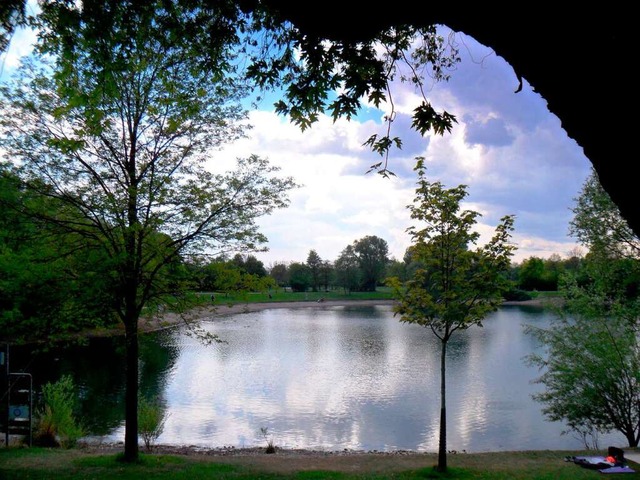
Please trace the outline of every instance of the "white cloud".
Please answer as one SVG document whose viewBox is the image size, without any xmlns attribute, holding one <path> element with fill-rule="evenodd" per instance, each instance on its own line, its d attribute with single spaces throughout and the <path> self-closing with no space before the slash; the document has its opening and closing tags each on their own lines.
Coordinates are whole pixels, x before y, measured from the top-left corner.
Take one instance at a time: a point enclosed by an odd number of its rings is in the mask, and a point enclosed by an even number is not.
<svg viewBox="0 0 640 480">
<path fill-rule="evenodd" d="M 464 37 L 463 60 L 448 82 L 430 86 L 429 97 L 435 107 L 455 114 L 459 122 L 448 135 L 422 138 L 410 129 L 410 112 L 418 98 L 410 85 L 396 85 L 394 100 L 398 113 L 393 134 L 403 137 L 403 150 L 393 153 L 389 168 L 399 176 L 388 180 L 365 171 L 380 158 L 361 145 L 371 134 L 384 132 L 384 125 L 371 119 L 383 117 L 367 112 L 366 121 L 340 121 L 335 124 L 326 116 L 304 134 L 284 119 L 264 111 L 251 114 L 255 127 L 247 147 L 283 167 L 283 173 L 292 175 L 305 186 L 292 194 L 292 206 L 259 222 L 269 239 L 270 252 L 257 255 L 268 265 L 275 261 L 305 261 L 309 250 L 315 249 L 323 259 L 333 261 L 343 248 L 366 235 L 377 235 L 389 243 L 391 256 L 401 259 L 410 241 L 405 231 L 411 223 L 406 206 L 412 202 L 415 185 L 414 157 L 425 156 L 429 179 L 442 181 L 446 188 L 464 184 L 468 186 L 468 204 L 483 214 L 477 226 L 483 242 L 488 240 L 500 218 L 508 213 L 516 216 L 514 240 L 518 247 L 514 260 L 519 261 L 534 255 L 545 258 L 555 253 L 566 255 L 577 245 L 567 234 L 573 202 L 589 173 L 590 165 L 579 146 L 567 136 L 556 117 L 548 112 L 545 101 L 525 82 L 521 92 L 515 93 L 518 83 L 515 73 L 503 60 L 468 37 Z"/>
</svg>

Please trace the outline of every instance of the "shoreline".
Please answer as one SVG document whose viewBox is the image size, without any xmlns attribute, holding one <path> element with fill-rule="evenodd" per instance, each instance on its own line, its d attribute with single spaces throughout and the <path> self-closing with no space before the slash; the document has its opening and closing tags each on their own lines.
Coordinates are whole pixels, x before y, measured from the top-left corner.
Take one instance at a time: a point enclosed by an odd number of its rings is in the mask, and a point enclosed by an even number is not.
<svg viewBox="0 0 640 480">
<path fill-rule="evenodd" d="M 150 332 L 173 327 L 181 323 L 190 324 L 198 322 L 236 314 L 256 312 L 271 309 L 278 309 L 309 308 L 313 307 L 320 308 L 355 305 L 364 306 L 393 305 L 396 300 L 373 299 L 375 300 L 326 300 L 321 302 L 317 301 L 285 301 L 238 303 L 232 305 L 222 304 L 196 308 L 184 314 L 170 313 L 155 317 L 149 317 L 141 318 L 139 322 L 139 332 Z"/>
<path fill-rule="evenodd" d="M 139 332 L 150 332 L 173 327 L 181 323 L 190 324 L 235 314 L 248 313 L 271 309 L 316 308 L 323 308 L 355 305 L 362 306 L 374 306 L 387 305 L 391 306 L 395 304 L 395 300 L 376 299 L 364 300 L 348 300 L 303 301 L 285 301 L 237 303 L 232 305 L 222 304 L 222 303 L 205 307 L 198 307 L 184 314 L 169 313 L 154 317 L 141 318 L 139 322 Z M 558 306 L 561 301 L 557 296 L 552 298 L 533 299 L 522 301 L 506 301 L 501 304 L 504 306 L 526 306 L 541 307 Z"/>
<path fill-rule="evenodd" d="M 175 327 L 181 324 L 189 326 L 197 326 L 198 322 L 244 313 L 248 313 L 271 309 L 325 308 L 355 305 L 364 306 L 394 305 L 397 301 L 390 299 L 384 299 L 354 300 L 343 299 L 339 300 L 309 301 L 281 301 L 238 303 L 230 305 L 221 303 L 201 307 L 197 307 L 185 313 L 168 313 L 147 317 L 140 317 L 138 325 L 138 333 L 149 333 Z M 542 298 L 520 301 L 506 301 L 501 304 L 504 306 L 529 306 L 541 308 L 560 305 L 561 299 L 557 297 Z M 120 324 L 113 328 L 92 330 L 79 335 L 90 337 L 101 337 L 124 334 L 124 326 Z"/>
</svg>

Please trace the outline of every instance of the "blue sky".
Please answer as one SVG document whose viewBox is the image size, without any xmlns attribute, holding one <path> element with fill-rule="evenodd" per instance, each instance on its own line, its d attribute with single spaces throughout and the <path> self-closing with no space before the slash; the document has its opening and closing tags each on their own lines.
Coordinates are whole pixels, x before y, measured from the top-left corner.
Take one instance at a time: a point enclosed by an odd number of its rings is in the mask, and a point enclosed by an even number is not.
<svg viewBox="0 0 640 480">
<path fill-rule="evenodd" d="M 532 256 L 547 258 L 552 254 L 565 256 L 578 246 L 567 234 L 574 201 L 590 172 L 591 165 L 580 147 L 564 131 L 558 118 L 549 112 L 546 103 L 525 80 L 521 91 L 517 93 L 518 80 L 511 67 L 491 50 L 459 32 L 452 39 L 458 43 L 462 60 L 447 82 L 429 85 L 428 96 L 434 107 L 453 113 L 458 120 L 450 134 L 423 137 L 410 130 L 410 113 L 419 101 L 411 85 L 399 84 L 394 87 L 394 100 L 398 114 L 394 123 L 394 134 L 403 138 L 403 149 L 392 153 L 389 167 L 398 176 L 387 179 L 365 172 L 381 158 L 362 145 L 372 133 L 384 133 L 383 111 L 368 107 L 356 120 L 334 122 L 328 117 L 323 117 L 309 130 L 302 132 L 285 118 L 276 115 L 270 102 L 266 101 L 249 116 L 253 127 L 247 138 L 211 155 L 211 168 L 217 170 L 239 156 L 254 154 L 267 158 L 304 186 L 292 192 L 290 206 L 258 221 L 268 240 L 269 251 L 255 254 L 267 267 L 276 262 L 305 261 L 310 250 L 314 249 L 323 260 L 334 261 L 346 246 L 367 235 L 376 235 L 387 241 L 391 256 L 400 260 L 411 241 L 405 231 L 412 223 L 406 206 L 412 202 L 416 179 L 413 167 L 417 156 L 425 157 L 428 177 L 449 187 L 466 184 L 470 193 L 464 206 L 482 213 L 477 226 L 483 242 L 489 238 L 501 217 L 510 213 L 516 217 L 513 241 L 518 248 L 513 260 L 520 261 Z M 13 39 L 11 49 L 1 60 L 2 76 L 8 75 L 18 63 L 19 56 L 28 52 L 33 36 L 28 32 L 18 32 Z"/>
</svg>

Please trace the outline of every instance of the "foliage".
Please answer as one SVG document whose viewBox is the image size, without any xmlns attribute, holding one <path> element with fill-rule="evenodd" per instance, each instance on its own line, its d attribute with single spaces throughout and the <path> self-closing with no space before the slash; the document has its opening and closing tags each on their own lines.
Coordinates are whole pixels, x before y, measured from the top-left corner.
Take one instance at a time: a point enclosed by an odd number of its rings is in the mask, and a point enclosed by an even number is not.
<svg viewBox="0 0 640 480">
<path fill-rule="evenodd" d="M 138 405 L 138 421 L 140 434 L 143 439 L 147 452 L 151 452 L 155 442 L 162 433 L 167 417 L 161 404 L 157 401 L 151 401 L 141 396 Z"/>
<path fill-rule="evenodd" d="M 344 289 L 344 291 L 348 294 L 357 289 L 361 281 L 360 279 L 361 275 L 357 256 L 352 245 L 349 245 L 343 249 L 335 263 L 336 284 Z"/>
<path fill-rule="evenodd" d="M 4 0 L 0 6 L 0 53 L 2 53 L 6 50 L 10 43 L 12 35 L 16 29 L 18 27 L 26 25 L 27 21 L 27 16 L 26 12 L 27 8 L 27 4 L 26 0 Z"/>
<path fill-rule="evenodd" d="M 107 313 L 112 300 L 108 293 L 109 277 L 105 272 L 106 258 L 93 248 L 80 253 L 72 249 L 77 240 L 70 234 L 59 237 L 47 235 L 42 222 L 36 217 L 25 215 L 23 210 L 27 207 L 42 213 L 61 211 L 61 206 L 52 200 L 40 199 L 24 189 L 15 170 L 6 165 L 0 165 L 0 204 L 3 214 L 0 220 L 0 330 L 2 338 L 14 341 L 35 341 L 45 338 L 49 344 L 80 329 L 111 325 L 116 320 Z"/>
<path fill-rule="evenodd" d="M 402 138 L 391 134 L 397 113 L 392 90 L 393 82 L 411 83 L 420 102 L 413 110 L 411 127 L 422 135 L 430 132 L 441 135 L 451 130 L 456 117 L 445 111 L 437 112 L 427 97 L 428 82 L 445 81 L 460 60 L 457 45 L 442 36 L 435 25 L 415 27 L 409 25 L 393 26 L 359 42 L 334 40 L 308 34 L 290 24 L 270 2 L 237 2 L 222 0 L 213 5 L 200 2 L 147 2 L 133 7 L 129 2 L 117 0 L 106 5 L 90 4 L 83 7 L 63 0 L 48 0 L 42 3 L 38 21 L 44 21 L 46 28 L 41 28 L 40 37 L 45 40 L 46 50 L 64 59 L 63 71 L 71 69 L 83 50 L 92 54 L 96 64 L 96 76 L 107 92 L 112 93 L 107 65 L 120 66 L 125 59 L 104 46 L 115 41 L 127 47 L 119 51 L 124 53 L 138 41 L 153 37 L 164 45 L 186 53 L 196 69 L 209 70 L 218 78 L 231 68 L 247 67 L 234 75 L 237 82 L 248 80 L 261 90 L 276 89 L 285 93 L 274 105 L 277 112 L 286 115 L 303 130 L 315 123 L 322 112 L 328 112 L 334 120 L 341 117 L 349 119 L 356 114 L 364 102 L 383 107 L 387 105 L 385 133 L 371 135 L 364 143 L 385 158 L 369 168 L 385 176 L 394 175 L 388 168 L 389 149 L 402 147 Z M 10 30 L 25 20 L 24 5 L 20 0 L 10 0 L 7 9 L 0 12 L 4 28 Z M 153 25 L 146 22 L 146 18 L 154 18 Z"/>
<path fill-rule="evenodd" d="M 297 262 L 294 262 L 289 265 L 289 281 L 291 288 L 294 292 L 306 292 L 312 283 L 310 268 L 305 264 Z"/>
<path fill-rule="evenodd" d="M 437 112 L 425 95 L 425 81 L 448 81 L 449 73 L 460 60 L 457 48 L 452 42 L 446 42 L 434 25 L 422 28 L 404 25 L 391 27 L 379 33 L 369 40 L 356 43 L 327 39 L 310 35 L 293 28 L 274 38 L 271 57 L 253 62 L 247 73 L 262 87 L 286 86 L 284 97 L 275 103 L 276 111 L 288 117 L 304 131 L 319 119 L 319 114 L 328 111 L 334 120 L 343 117 L 349 119 L 356 114 L 364 101 L 379 107 L 389 106 L 385 116 L 386 132 L 372 135 L 363 143 L 384 158 L 371 166 L 369 171 L 375 171 L 384 176 L 394 175 L 387 166 L 391 148 L 402 148 L 402 138 L 392 135 L 392 127 L 397 114 L 392 94 L 393 81 L 412 83 L 420 103 L 413 109 L 412 128 L 422 135 L 431 132 L 441 135 L 450 131 L 456 121 L 455 116 L 445 111 Z"/>
<path fill-rule="evenodd" d="M 258 260 L 254 255 L 250 254 L 244 255 L 238 253 L 232 258 L 232 263 L 234 264 L 245 273 L 259 277 L 265 277 L 267 274 L 266 270 L 262 261 Z"/>
<path fill-rule="evenodd" d="M 269 271 L 269 275 L 274 279 L 279 287 L 284 287 L 289 285 L 289 273 L 287 264 L 283 263 L 276 263 L 272 265 Z"/>
<path fill-rule="evenodd" d="M 74 235 L 76 252 L 94 248 L 106 259 L 112 310 L 125 326 L 128 353 L 127 368 L 125 454 L 130 461 L 137 457 L 138 317 L 148 303 L 172 299 L 171 309 L 187 308 L 186 297 L 174 294 L 189 288 L 175 267 L 185 258 L 206 251 L 259 251 L 266 240 L 254 220 L 288 204 L 287 192 L 296 185 L 291 178 L 277 178 L 277 169 L 255 155 L 237 161 L 236 170 L 225 174 L 212 172 L 206 165 L 216 148 L 243 136 L 245 113 L 240 102 L 249 91 L 237 75 L 235 60 L 243 41 L 236 23 L 223 21 L 228 13 L 234 22 L 240 21 L 240 12 L 234 7 L 228 12 L 204 10 L 187 3 L 150 2 L 133 6 L 126 2 L 115 2 L 109 6 L 92 4 L 92 15 L 82 15 L 80 4 L 52 0 L 41 4 L 42 12 L 36 20 L 40 41 L 37 61 L 27 62 L 16 79 L 0 91 L 4 112 L 0 124 L 1 146 L 17 165 L 25 186 L 33 194 L 59 202 L 62 208 L 46 215 L 31 210 L 27 213 L 39 216 L 52 235 Z M 193 35 L 206 42 L 207 48 L 193 39 Z"/>
<path fill-rule="evenodd" d="M 553 291 L 558 289 L 559 271 L 556 269 L 552 271 L 549 267 L 553 264 L 538 257 L 533 256 L 523 261 L 519 268 L 518 281 L 518 286 L 525 290 L 530 290 Z"/>
<path fill-rule="evenodd" d="M 543 371 L 537 381 L 546 389 L 533 397 L 545 405 L 543 412 L 549 419 L 564 422 L 567 426 L 567 432 L 572 432 L 584 440 L 586 445 L 597 444 L 597 434 L 618 431 L 624 435 L 629 446 L 637 446 L 640 439 L 640 348 L 638 342 L 638 318 L 640 314 L 640 263 L 637 259 L 637 239 L 620 216 L 617 209 L 600 185 L 596 175 L 593 171 L 576 202 L 570 231 L 590 250 L 577 269 L 568 271 L 562 276 L 560 289 L 565 299 L 565 309 L 559 313 L 555 322 L 547 329 L 529 327 L 529 331 L 545 346 L 545 353 L 531 355 L 528 360 Z"/>
<path fill-rule="evenodd" d="M 381 281 L 389 260 L 388 255 L 388 243 L 383 239 L 374 235 L 369 235 L 357 240 L 353 244 L 353 251 L 357 258 L 360 271 L 360 283 L 358 288 L 362 291 L 375 291 L 378 284 Z"/>
<path fill-rule="evenodd" d="M 581 244 L 586 246 L 591 252 L 602 251 L 606 256 L 638 258 L 640 254 L 640 240 L 634 233 L 620 213 L 618 208 L 600 184 L 597 173 L 592 167 L 591 173 L 585 182 L 573 210 L 574 216 L 570 224 L 570 234 L 576 238 Z"/>
<path fill-rule="evenodd" d="M 400 315 L 400 321 L 420 325 L 430 329 L 441 342 L 441 403 L 438 471 L 447 471 L 446 444 L 446 349 L 448 341 L 457 330 L 463 330 L 475 325 L 481 326 L 487 314 L 497 309 L 502 301 L 502 293 L 510 287 L 506 277 L 514 247 L 509 242 L 513 225 L 513 216 L 504 216 L 496 229 L 493 238 L 485 245 L 474 250 L 469 249 L 479 241 L 479 235 L 473 228 L 480 213 L 468 210 L 460 211 L 460 204 L 467 195 L 466 186 L 462 185 L 446 190 L 440 182 L 428 182 L 422 158 L 418 158 L 416 168 L 418 179 L 414 204 L 409 206 L 411 217 L 422 225 L 409 227 L 413 242 L 411 253 L 421 266 L 416 271 L 413 278 L 403 283 L 396 278 L 388 279 L 399 302 L 394 308 L 395 313 Z"/>
<path fill-rule="evenodd" d="M 309 253 L 307 257 L 306 264 L 309 269 L 310 274 L 311 278 L 311 285 L 312 291 L 317 292 L 320 284 L 320 279 L 323 262 L 321 258 L 316 251 L 312 249 Z"/>
<path fill-rule="evenodd" d="M 532 295 L 526 291 L 513 288 L 515 289 L 510 289 L 503 294 L 503 298 L 507 301 L 525 301 L 533 299 Z"/>
<path fill-rule="evenodd" d="M 550 420 L 565 422 L 568 432 L 576 433 L 589 446 L 588 438 L 592 438 L 591 446 L 597 446 L 597 434 L 618 431 L 624 435 L 630 447 L 638 446 L 640 435 L 640 353 L 636 320 L 640 312 L 638 305 L 630 305 L 614 299 L 597 288 L 582 289 L 574 282 L 564 286 L 567 292 L 569 314 L 563 314 L 547 329 L 528 327 L 528 331 L 534 335 L 545 348 L 544 354 L 533 354 L 527 360 L 544 371 L 536 381 L 544 386 L 545 390 L 533 397 L 545 405 L 543 412 Z"/>
<path fill-rule="evenodd" d="M 332 264 L 327 260 L 321 262 L 319 270 L 320 284 L 324 289 L 325 292 L 328 292 L 329 288 L 333 284 L 335 276 L 334 275 L 334 268 Z"/>
<path fill-rule="evenodd" d="M 36 415 L 36 422 L 34 438 L 34 443 L 45 446 L 54 446 L 59 445 L 65 448 L 72 448 L 84 434 L 83 427 L 75 420 L 74 411 L 76 403 L 75 388 L 71 375 L 64 375 L 57 382 L 45 384 L 42 388 L 42 405 Z"/>
</svg>

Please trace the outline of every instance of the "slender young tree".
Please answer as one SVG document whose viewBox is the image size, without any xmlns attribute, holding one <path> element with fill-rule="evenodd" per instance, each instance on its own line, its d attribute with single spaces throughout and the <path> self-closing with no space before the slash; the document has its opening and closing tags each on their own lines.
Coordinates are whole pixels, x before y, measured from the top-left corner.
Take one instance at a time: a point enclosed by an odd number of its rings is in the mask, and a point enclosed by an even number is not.
<svg viewBox="0 0 640 480">
<path fill-rule="evenodd" d="M 416 194 L 413 205 L 409 206 L 412 218 L 421 224 L 408 228 L 413 240 L 411 254 L 420 265 L 411 279 L 403 283 L 396 278 L 388 279 L 398 303 L 394 308 L 401 322 L 421 325 L 431 330 L 441 343 L 439 452 L 437 470 L 444 473 L 447 469 L 446 444 L 446 362 L 447 344 L 455 332 L 476 325 L 480 326 L 488 313 L 497 309 L 502 300 L 502 293 L 508 289 L 507 273 L 515 247 L 509 242 L 514 220 L 512 216 L 505 216 L 496 228 L 493 238 L 483 246 L 471 249 L 479 240 L 479 235 L 473 228 L 480 214 L 474 211 L 462 210 L 460 204 L 467 195 L 466 186 L 447 189 L 439 182 L 428 182 L 423 158 L 417 158 L 416 170 L 418 175 Z"/>
<path fill-rule="evenodd" d="M 0 91 L 3 113 L 0 123 L 1 147 L 16 164 L 26 187 L 65 206 L 57 215 L 41 215 L 51 232 L 72 233 L 79 239 L 74 248 L 98 245 L 111 263 L 113 309 L 126 331 L 126 418 L 124 456 L 128 462 L 138 459 L 138 321 L 148 302 L 184 298 L 175 294 L 178 286 L 165 281 L 172 264 L 185 256 L 222 250 L 243 251 L 260 250 L 265 241 L 254 220 L 288 204 L 287 193 L 295 185 L 291 178 L 278 178 L 276 169 L 258 155 L 239 160 L 235 172 L 215 173 L 208 169 L 216 148 L 243 136 L 245 115 L 240 103 L 247 91 L 234 70 L 240 31 L 225 16 L 168 2 L 89 4 L 101 14 L 92 15 L 67 1 L 43 2 L 38 25 L 41 41 L 37 60 L 27 64 L 16 79 Z M 211 37 L 207 50 L 188 36 L 198 30 L 207 30 Z"/>
</svg>

